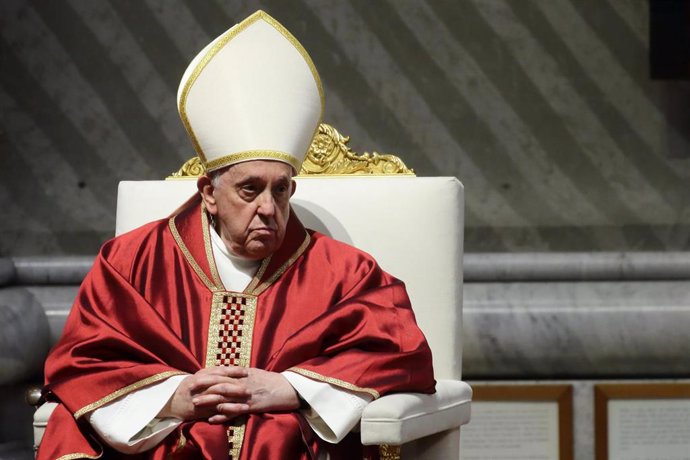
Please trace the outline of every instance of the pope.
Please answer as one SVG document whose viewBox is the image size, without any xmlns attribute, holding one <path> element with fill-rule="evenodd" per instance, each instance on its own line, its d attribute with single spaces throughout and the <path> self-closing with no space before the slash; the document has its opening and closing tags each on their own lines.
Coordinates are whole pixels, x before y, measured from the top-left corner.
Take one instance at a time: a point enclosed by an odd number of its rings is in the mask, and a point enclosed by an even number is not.
<svg viewBox="0 0 690 460">
<path fill-rule="evenodd" d="M 215 39 L 194 58 L 183 76 L 177 96 L 180 116 L 206 172 L 197 182 L 198 192 L 167 219 L 153 222 L 106 242 L 80 289 L 60 340 L 46 362 L 47 399 L 58 402 L 38 452 L 38 459 L 118 458 L 175 459 L 352 459 L 365 454 L 353 431 L 367 403 L 385 393 L 404 391 L 433 393 L 435 384 L 428 344 L 417 326 L 403 283 L 382 270 L 369 254 L 305 228 L 290 208 L 297 172 L 322 118 L 324 99 L 320 78 L 310 57 L 296 39 L 274 19 L 260 10 Z"/>
</svg>

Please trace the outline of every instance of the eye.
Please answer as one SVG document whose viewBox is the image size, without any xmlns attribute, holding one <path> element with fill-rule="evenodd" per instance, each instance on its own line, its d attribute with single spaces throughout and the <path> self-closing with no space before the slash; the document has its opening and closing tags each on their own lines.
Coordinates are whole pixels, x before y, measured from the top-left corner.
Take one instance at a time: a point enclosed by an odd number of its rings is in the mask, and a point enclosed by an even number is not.
<svg viewBox="0 0 690 460">
<path fill-rule="evenodd" d="M 281 183 L 283 184 L 278 184 L 274 189 L 274 195 L 280 197 L 284 196 L 288 194 L 290 190 L 290 185 L 285 183 Z"/>
<path fill-rule="evenodd" d="M 238 192 L 240 196 L 244 199 L 251 199 L 256 196 L 258 192 L 258 188 L 256 184 L 250 183 L 241 184 L 238 188 Z"/>
</svg>

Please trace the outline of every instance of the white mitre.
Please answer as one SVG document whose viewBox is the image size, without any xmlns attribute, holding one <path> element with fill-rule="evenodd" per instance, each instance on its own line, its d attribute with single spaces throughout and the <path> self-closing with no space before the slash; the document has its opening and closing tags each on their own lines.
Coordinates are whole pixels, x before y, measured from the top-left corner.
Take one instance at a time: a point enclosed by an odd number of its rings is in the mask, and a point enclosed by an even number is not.
<svg viewBox="0 0 690 460">
<path fill-rule="evenodd" d="M 322 118 L 324 99 L 320 78 L 310 57 L 295 37 L 273 18 L 262 11 L 258 11 L 215 39 L 195 57 L 185 72 L 178 90 L 178 110 L 203 166 L 210 172 L 236 163 L 253 160 L 276 160 L 290 164 L 298 172 Z"/>
</svg>

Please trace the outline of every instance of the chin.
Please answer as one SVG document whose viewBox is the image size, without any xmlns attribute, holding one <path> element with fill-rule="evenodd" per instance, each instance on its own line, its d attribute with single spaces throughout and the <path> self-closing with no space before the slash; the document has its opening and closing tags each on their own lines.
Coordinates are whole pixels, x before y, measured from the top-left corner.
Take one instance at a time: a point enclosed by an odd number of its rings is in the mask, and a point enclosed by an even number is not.
<svg viewBox="0 0 690 460">
<path fill-rule="evenodd" d="M 255 260 L 264 259 L 272 254 L 277 251 L 278 247 L 271 245 L 254 245 L 246 248 L 246 253 L 248 257 Z"/>
</svg>

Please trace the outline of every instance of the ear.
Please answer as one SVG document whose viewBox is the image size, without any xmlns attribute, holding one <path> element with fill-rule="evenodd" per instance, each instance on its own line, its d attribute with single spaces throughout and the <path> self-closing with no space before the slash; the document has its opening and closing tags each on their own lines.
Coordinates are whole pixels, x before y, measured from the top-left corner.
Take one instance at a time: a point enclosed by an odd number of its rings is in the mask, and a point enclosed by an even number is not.
<svg viewBox="0 0 690 460">
<path fill-rule="evenodd" d="M 217 203 L 214 194 L 215 189 L 209 177 L 203 174 L 197 181 L 197 188 L 200 194 L 202 200 L 206 208 L 210 214 L 215 215 L 217 214 Z"/>
<path fill-rule="evenodd" d="M 291 191 L 290 196 L 291 198 L 294 194 L 297 188 L 297 184 L 295 180 L 291 180 Z"/>
</svg>

